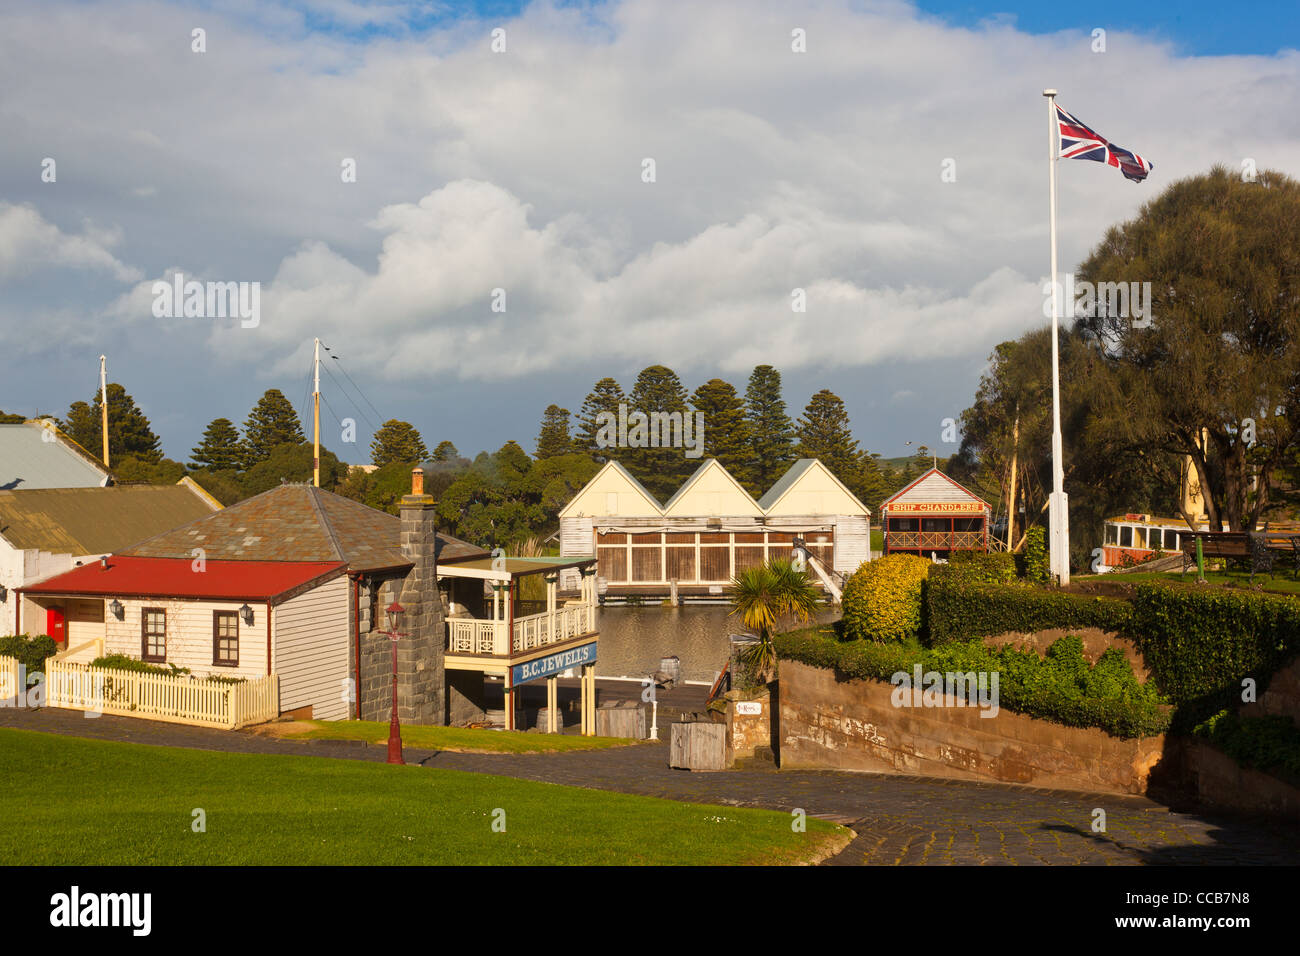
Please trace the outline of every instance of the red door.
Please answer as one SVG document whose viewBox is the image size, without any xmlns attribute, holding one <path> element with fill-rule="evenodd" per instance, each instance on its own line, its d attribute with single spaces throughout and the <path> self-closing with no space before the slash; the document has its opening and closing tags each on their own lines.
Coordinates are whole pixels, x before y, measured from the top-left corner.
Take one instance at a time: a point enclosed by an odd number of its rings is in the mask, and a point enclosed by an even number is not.
<svg viewBox="0 0 1300 956">
<path fill-rule="evenodd" d="M 57 607 L 49 607 L 47 611 L 47 628 L 46 633 L 58 643 L 66 643 L 66 622 L 64 609 Z"/>
</svg>

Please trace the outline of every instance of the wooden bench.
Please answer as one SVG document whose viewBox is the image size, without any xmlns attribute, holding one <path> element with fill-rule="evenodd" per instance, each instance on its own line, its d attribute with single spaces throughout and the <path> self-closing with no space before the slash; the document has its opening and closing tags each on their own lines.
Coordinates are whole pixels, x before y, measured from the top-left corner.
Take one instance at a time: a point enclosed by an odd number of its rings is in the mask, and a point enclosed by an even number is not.
<svg viewBox="0 0 1300 956">
<path fill-rule="evenodd" d="M 1276 532 L 1219 532 L 1198 531 L 1182 533 L 1183 573 L 1196 564 L 1196 543 L 1201 542 L 1202 557 L 1249 562 L 1252 582 L 1256 573 L 1271 573 L 1278 553 L 1291 553 L 1296 571 L 1300 575 L 1300 536 Z"/>
</svg>

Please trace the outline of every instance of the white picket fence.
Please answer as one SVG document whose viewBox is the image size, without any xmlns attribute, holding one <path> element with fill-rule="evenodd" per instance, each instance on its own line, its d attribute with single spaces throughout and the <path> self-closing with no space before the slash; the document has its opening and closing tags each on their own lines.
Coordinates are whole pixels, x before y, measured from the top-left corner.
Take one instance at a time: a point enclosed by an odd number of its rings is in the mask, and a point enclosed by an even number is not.
<svg viewBox="0 0 1300 956">
<path fill-rule="evenodd" d="M 234 683 L 75 664 L 50 658 L 46 662 L 45 698 L 47 706 L 230 729 L 278 717 L 278 676 L 274 674 Z"/>
<path fill-rule="evenodd" d="M 8 700 L 17 696 L 22 689 L 22 675 L 19 661 L 15 658 L 6 656 L 0 656 L 0 701 Z"/>
</svg>

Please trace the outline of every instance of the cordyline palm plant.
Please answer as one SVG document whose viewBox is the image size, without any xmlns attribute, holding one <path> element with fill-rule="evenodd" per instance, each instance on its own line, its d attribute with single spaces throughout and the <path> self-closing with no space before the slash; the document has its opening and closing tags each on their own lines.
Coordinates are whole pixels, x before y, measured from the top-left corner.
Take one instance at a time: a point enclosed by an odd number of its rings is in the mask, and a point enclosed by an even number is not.
<svg viewBox="0 0 1300 956">
<path fill-rule="evenodd" d="M 758 642 L 745 652 L 742 660 L 760 682 L 767 683 L 775 674 L 777 658 L 772 636 L 776 628 L 809 621 L 816 612 L 820 599 L 820 592 L 807 576 L 804 570 L 796 568 L 792 561 L 784 559 L 772 559 L 765 565 L 743 571 L 732 580 L 730 597 L 731 615 L 739 616 L 746 627 L 758 636 Z"/>
</svg>

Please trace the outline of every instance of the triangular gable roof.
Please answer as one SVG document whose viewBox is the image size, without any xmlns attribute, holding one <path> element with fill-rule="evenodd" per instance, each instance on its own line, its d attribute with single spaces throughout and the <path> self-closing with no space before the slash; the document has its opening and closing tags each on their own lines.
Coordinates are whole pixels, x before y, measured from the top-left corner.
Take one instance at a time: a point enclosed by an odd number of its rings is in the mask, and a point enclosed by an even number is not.
<svg viewBox="0 0 1300 956">
<path fill-rule="evenodd" d="M 762 516 L 763 510 L 747 491 L 716 459 L 711 458 L 704 461 L 665 504 L 663 510 L 665 515 L 675 514 L 679 516 L 734 516 L 743 515 Z M 718 492 L 704 490 L 703 485 L 707 482 L 716 482 L 719 478 L 726 489 L 726 500 L 719 502 L 704 498 L 705 495 L 716 496 Z"/>
<path fill-rule="evenodd" d="M 344 561 L 353 572 L 410 566 L 412 562 L 400 549 L 400 518 L 309 485 L 284 484 L 183 526 L 153 537 L 117 552 L 125 556 L 169 558 L 191 558 L 195 548 L 203 549 L 205 560 L 317 562 Z M 436 537 L 437 560 L 450 562 L 487 556 L 485 550 L 440 533 Z"/>
<path fill-rule="evenodd" d="M 971 500 L 981 503 L 987 508 L 991 507 L 988 502 L 936 468 L 932 468 L 883 502 L 881 506 L 883 511 L 893 503 L 912 502 L 949 502 L 965 500 Z"/>
<path fill-rule="evenodd" d="M 860 510 L 863 515 L 870 516 L 870 511 L 838 478 L 828 467 L 815 458 L 803 458 L 795 462 L 757 503 L 765 514 L 771 512 L 789 492 L 795 489 L 806 477 L 815 472 L 829 477 L 834 483 Z"/>
<path fill-rule="evenodd" d="M 597 473 L 565 506 L 559 513 L 560 518 L 599 513 L 604 516 L 605 508 L 588 507 L 585 500 L 589 495 L 600 493 L 598 489 L 609 486 L 612 480 L 615 484 L 623 484 L 636 495 L 643 499 L 651 516 L 662 515 L 664 506 L 629 472 L 616 460 L 610 459 Z"/>
</svg>

